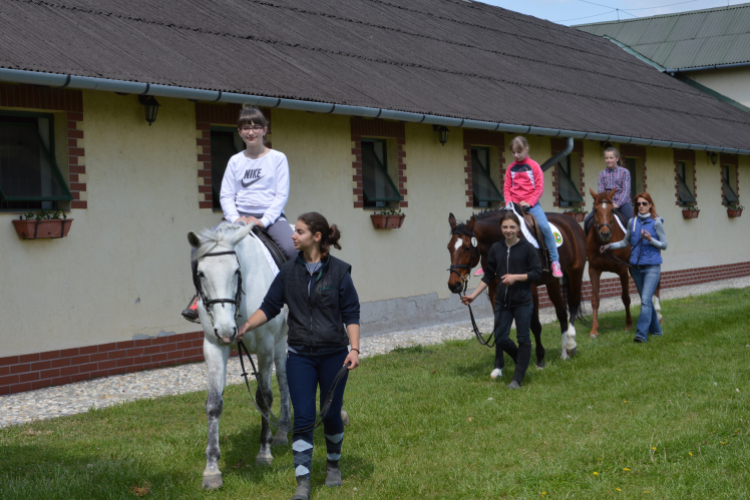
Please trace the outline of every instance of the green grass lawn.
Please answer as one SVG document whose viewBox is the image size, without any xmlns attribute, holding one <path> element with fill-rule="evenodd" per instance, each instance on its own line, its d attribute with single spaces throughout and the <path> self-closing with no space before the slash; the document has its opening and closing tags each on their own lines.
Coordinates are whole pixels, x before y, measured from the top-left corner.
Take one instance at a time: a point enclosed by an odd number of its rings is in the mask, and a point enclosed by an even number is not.
<svg viewBox="0 0 750 500">
<path fill-rule="evenodd" d="M 333 490 L 323 487 L 325 452 L 322 430 L 317 431 L 312 483 L 314 499 L 355 498 L 359 499 L 620 498 L 675 499 L 750 498 L 749 380 L 750 342 L 750 288 L 663 302 L 665 336 L 637 345 L 624 330 L 624 313 L 603 314 L 599 340 L 589 340 L 587 327 L 579 325 L 578 354 L 571 362 L 560 361 L 559 326 L 544 326 L 548 368 L 538 371 L 531 365 L 522 390 L 507 390 L 514 363 L 507 361 L 503 380 L 490 380 L 494 352 L 471 341 L 454 341 L 442 346 L 401 349 L 388 355 L 367 358 L 350 379 L 344 403 L 353 421 L 347 429 L 341 462 L 345 485 Z M 137 498 L 131 488 L 151 485 L 146 498 L 289 499 L 295 491 L 291 448 L 275 449 L 275 465 L 264 468 L 255 465 L 260 424 L 243 385 L 227 388 L 221 426 L 223 488 L 213 493 L 200 489 L 206 442 L 205 393 L 140 401 L 102 410 L 0 430 L 0 499 L 28 499 Z"/>
</svg>

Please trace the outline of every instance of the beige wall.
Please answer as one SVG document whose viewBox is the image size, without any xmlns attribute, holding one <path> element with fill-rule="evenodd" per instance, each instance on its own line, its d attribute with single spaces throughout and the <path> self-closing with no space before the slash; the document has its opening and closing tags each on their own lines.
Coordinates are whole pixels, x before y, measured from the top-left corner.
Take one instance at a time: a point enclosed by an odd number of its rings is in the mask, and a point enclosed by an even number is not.
<svg viewBox="0 0 750 500">
<path fill-rule="evenodd" d="M 84 91 L 84 120 L 88 209 L 72 211 L 74 222 L 68 238 L 57 240 L 20 241 L 10 222 L 14 214 L 1 214 L 0 266 L 3 356 L 127 340 L 138 334 L 155 335 L 162 331 L 181 333 L 197 329 L 178 315 L 193 291 L 189 273 L 187 231 L 215 225 L 222 216 L 198 207 L 194 104 L 189 101 L 159 98 L 162 105 L 157 122 L 148 127 L 136 97 Z M 448 298 L 448 213 L 453 212 L 459 220 L 466 220 L 474 210 L 466 207 L 463 139 L 461 130 L 452 128 L 447 143 L 442 147 L 430 125 L 406 124 L 406 166 L 409 205 L 403 227 L 397 230 L 374 230 L 369 219 L 371 211 L 353 208 L 350 118 L 274 109 L 272 113 L 274 147 L 288 155 L 291 172 L 291 195 L 286 211 L 292 222 L 303 211 L 318 210 L 341 227 L 343 251 L 337 254 L 353 265 L 353 276 L 363 302 L 437 293 L 439 298 Z M 648 186 L 665 221 L 671 247 L 665 254 L 665 271 L 746 261 L 750 231 L 743 230 L 750 217 L 728 220 L 720 199 L 721 188 L 719 168 L 711 165 L 705 154 L 697 151 L 698 201 L 702 211 L 698 220 L 684 221 L 674 202 L 674 163 L 672 150 L 647 148 Z M 596 188 L 597 174 L 604 167 L 600 143 L 584 141 L 585 189 Z M 550 156 L 550 138 L 530 136 L 531 157 L 541 164 Z M 750 189 L 750 158 L 740 157 L 740 195 Z M 546 210 L 553 211 L 552 170 L 545 174 L 546 191 L 541 201 Z M 512 158 L 505 152 L 506 167 Z M 587 193 L 586 208 L 592 207 Z"/>
<path fill-rule="evenodd" d="M 744 105 L 750 107 L 750 67 L 743 68 L 732 68 L 686 73 L 688 77 Z"/>
</svg>

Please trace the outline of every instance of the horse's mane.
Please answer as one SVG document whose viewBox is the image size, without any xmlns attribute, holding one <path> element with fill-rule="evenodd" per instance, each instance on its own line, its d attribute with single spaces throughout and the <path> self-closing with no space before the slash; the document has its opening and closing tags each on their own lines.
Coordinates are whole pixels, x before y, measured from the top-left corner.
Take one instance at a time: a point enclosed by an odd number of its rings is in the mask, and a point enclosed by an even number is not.
<svg viewBox="0 0 750 500">
<path fill-rule="evenodd" d="M 501 216 L 507 210 L 504 208 L 497 209 L 493 209 L 485 210 L 481 212 L 477 213 L 472 216 L 476 221 L 482 220 L 497 216 Z M 473 236 L 473 232 L 468 230 L 466 227 L 471 219 L 469 219 L 463 223 L 457 224 L 451 231 L 451 235 L 460 235 Z"/>
<path fill-rule="evenodd" d="M 197 260 L 213 250 L 227 241 L 231 240 L 231 237 L 243 226 L 224 221 L 214 230 L 206 228 L 200 231 L 200 235 L 202 243 L 196 250 L 193 257 L 193 260 Z"/>
</svg>

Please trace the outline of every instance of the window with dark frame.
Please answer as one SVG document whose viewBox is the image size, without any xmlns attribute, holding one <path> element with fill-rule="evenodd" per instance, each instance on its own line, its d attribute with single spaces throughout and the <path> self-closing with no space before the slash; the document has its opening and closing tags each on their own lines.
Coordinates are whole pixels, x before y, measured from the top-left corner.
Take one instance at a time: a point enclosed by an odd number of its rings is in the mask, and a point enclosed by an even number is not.
<svg viewBox="0 0 750 500">
<path fill-rule="evenodd" d="M 678 194 L 681 207 L 682 206 L 690 204 L 694 204 L 696 200 L 692 192 L 688 186 L 687 174 L 693 173 L 686 167 L 686 162 L 678 162 Z M 692 177 L 689 182 L 692 184 Z"/>
<path fill-rule="evenodd" d="M 565 157 L 557 163 L 558 173 L 559 206 L 563 207 L 568 207 L 575 206 L 584 201 L 576 184 L 572 179 L 571 170 L 571 165 L 570 156 Z"/>
<path fill-rule="evenodd" d="M 490 152 L 489 148 L 483 147 L 471 147 L 472 171 L 473 193 L 473 206 L 484 208 L 490 207 L 494 204 L 504 204 L 504 200 L 503 196 L 492 179 L 490 171 Z"/>
<path fill-rule="evenodd" d="M 211 127 L 211 164 L 212 186 L 212 201 L 214 210 L 222 210 L 220 199 L 221 186 L 223 178 L 229 159 L 234 155 L 244 150 L 245 145 L 234 127 L 220 127 Z"/>
<path fill-rule="evenodd" d="M 722 165 L 723 172 L 722 172 L 724 188 L 724 200 L 726 205 L 735 204 L 739 203 L 739 199 L 735 191 L 732 187 L 731 175 L 733 169 L 728 165 Z"/>
<path fill-rule="evenodd" d="M 7 210 L 43 209 L 52 210 L 57 209 L 57 202 L 72 201 L 72 196 L 56 163 L 54 155 L 54 116 L 49 114 L 16 113 L 10 114 L 0 114 L 0 209 Z"/>
<path fill-rule="evenodd" d="M 399 202 L 403 199 L 388 173 L 387 162 L 387 141 L 380 139 L 366 139 L 361 140 L 362 158 L 362 170 L 364 202 L 364 208 L 384 208 L 395 202 Z"/>
</svg>

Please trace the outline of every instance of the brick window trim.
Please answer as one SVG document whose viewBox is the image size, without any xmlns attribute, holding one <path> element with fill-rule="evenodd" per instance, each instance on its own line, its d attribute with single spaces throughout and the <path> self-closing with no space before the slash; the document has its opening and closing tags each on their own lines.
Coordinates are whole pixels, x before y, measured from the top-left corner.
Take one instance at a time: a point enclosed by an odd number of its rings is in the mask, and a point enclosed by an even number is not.
<svg viewBox="0 0 750 500">
<path fill-rule="evenodd" d="M 111 343 L 4 357 L 0 358 L 0 396 L 25 392 L 54 385 L 58 386 L 81 381 L 179 364 L 203 361 L 203 331 L 160 337 Z M 661 288 L 673 288 L 729 279 L 750 276 L 750 261 L 740 263 L 663 272 L 661 276 Z M 600 298 L 619 297 L 621 293 L 619 277 L 601 280 Z M 552 306 L 544 286 L 539 286 L 539 304 L 541 308 Z M 583 300 L 591 300 L 591 282 L 583 282 Z M 630 294 L 638 293 L 631 278 L 630 283 Z"/>
<path fill-rule="evenodd" d="M 693 167 L 693 191 L 692 193 L 696 201 L 695 203 L 698 204 L 697 187 L 697 177 L 695 155 L 695 150 L 673 150 L 674 152 L 675 191 L 675 199 L 676 197 L 675 206 L 681 206 L 679 196 L 679 187 L 678 164 L 679 162 L 692 163 Z"/>
<path fill-rule="evenodd" d="M 376 138 L 397 139 L 397 179 L 395 183 L 403 199 L 399 203 L 399 208 L 408 208 L 407 167 L 405 145 L 405 122 L 397 122 L 380 119 L 367 119 L 352 117 L 350 122 L 352 150 L 352 182 L 353 208 L 364 208 L 363 174 L 362 169 L 362 151 L 361 146 L 362 138 Z"/>
<path fill-rule="evenodd" d="M 647 182 L 646 147 L 642 146 L 627 144 L 621 144 L 620 151 L 621 158 L 628 157 L 641 159 L 642 169 L 643 191 L 648 192 Z M 635 182 L 635 179 L 631 179 L 631 183 Z M 631 200 L 631 204 L 635 202 L 635 200 Z"/>
<path fill-rule="evenodd" d="M 577 153 L 579 158 L 579 192 L 583 200 L 581 203 L 582 208 L 586 206 L 584 171 L 584 154 L 583 143 L 580 141 L 574 141 L 574 146 L 571 153 Z M 558 168 L 552 168 L 553 182 L 553 206 L 560 207 L 559 180 L 559 175 Z M 563 138 L 551 138 L 551 154 L 554 155 L 565 150 L 567 146 L 567 140 Z M 565 209 L 568 207 L 561 207 Z"/>
<path fill-rule="evenodd" d="M 236 128 L 239 115 L 242 106 L 238 104 L 214 104 L 197 102 L 195 106 L 196 120 L 196 137 L 199 209 L 213 209 L 213 195 L 211 153 L 211 126 L 219 126 Z M 266 146 L 271 149 L 271 114 L 269 109 L 261 109 L 268 122 L 268 132 L 266 136 Z"/>
<path fill-rule="evenodd" d="M 735 171 L 735 180 L 736 194 L 739 199 L 740 195 L 739 175 L 738 160 L 738 155 L 722 153 L 720 156 L 719 171 L 721 182 L 721 202 L 723 206 L 727 206 L 725 199 L 725 185 L 723 171 L 723 166 L 733 166 Z"/>
<path fill-rule="evenodd" d="M 491 131 L 468 129 L 463 130 L 464 154 L 465 203 L 467 208 L 474 208 L 473 201 L 473 185 L 472 156 L 471 151 L 472 147 L 497 147 L 499 156 L 498 168 L 500 183 L 498 187 L 503 195 L 503 190 L 505 171 L 505 137 L 504 133 Z"/>
<path fill-rule="evenodd" d="M 0 107 L 15 111 L 46 112 L 66 112 L 67 127 L 68 187 L 73 198 L 71 202 L 71 209 L 87 209 L 87 175 L 85 163 L 84 134 L 83 119 L 84 121 L 82 92 L 78 90 L 46 87 L 26 84 L 16 84 L 0 83 Z"/>
</svg>

